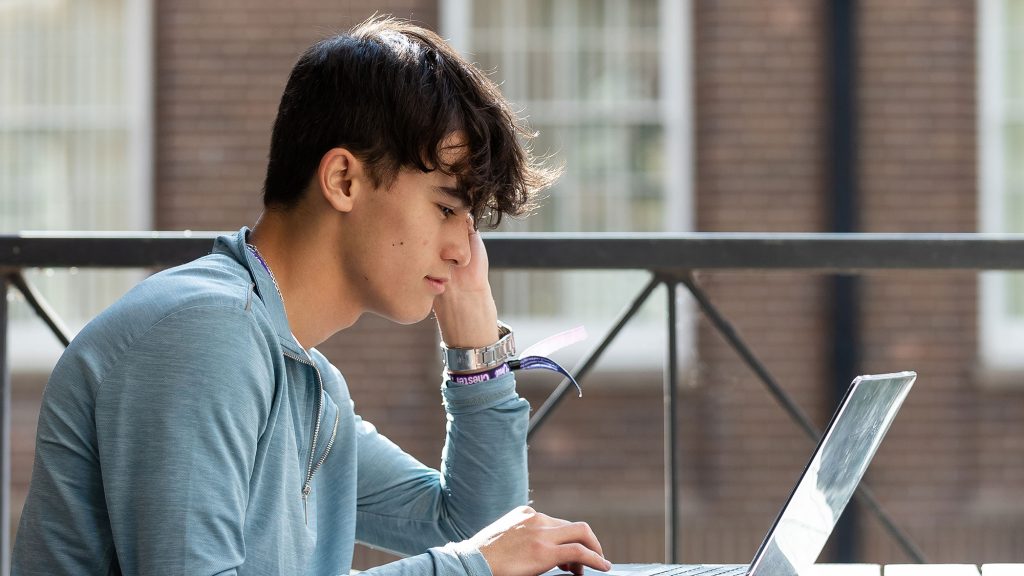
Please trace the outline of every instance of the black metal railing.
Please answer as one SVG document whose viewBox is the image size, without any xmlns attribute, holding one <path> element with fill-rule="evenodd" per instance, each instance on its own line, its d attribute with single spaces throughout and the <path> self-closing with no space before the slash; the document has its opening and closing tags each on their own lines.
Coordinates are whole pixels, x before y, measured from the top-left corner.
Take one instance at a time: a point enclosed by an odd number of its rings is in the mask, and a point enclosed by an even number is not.
<svg viewBox="0 0 1024 576">
<path fill-rule="evenodd" d="M 650 280 L 622 312 L 598 344 L 590 350 L 572 371 L 577 380 L 584 379 L 610 344 L 660 284 L 668 286 L 667 317 L 669 333 L 665 375 L 666 561 L 678 562 L 678 463 L 676 459 L 677 382 L 676 293 L 681 285 L 689 291 L 708 320 L 749 367 L 796 425 L 815 442 L 820 433 L 693 278 L 695 270 L 797 270 L 854 274 L 867 270 L 1024 270 L 1024 234 L 830 234 L 692 233 L 688 234 L 491 234 L 485 236 L 491 269 L 602 270 L 646 270 L 652 273 Z M 208 253 L 216 233 L 55 233 L 0 236 L 0 294 L 6 294 L 9 286 L 17 289 L 63 344 L 70 342 L 69 331 L 22 274 L 24 268 L 155 268 L 179 264 Z M 9 519 L 10 455 L 10 399 L 9 368 L 6 356 L 7 299 L 0 298 L 0 410 L 0 450 L 3 462 L 0 484 L 0 518 Z M 863 482 L 857 498 L 872 512 L 911 559 L 924 563 L 924 555 L 882 508 Z M 572 386 L 566 378 L 530 419 L 529 435 L 536 433 Z M 9 522 L 0 522 L 0 575 L 9 571 Z"/>
</svg>

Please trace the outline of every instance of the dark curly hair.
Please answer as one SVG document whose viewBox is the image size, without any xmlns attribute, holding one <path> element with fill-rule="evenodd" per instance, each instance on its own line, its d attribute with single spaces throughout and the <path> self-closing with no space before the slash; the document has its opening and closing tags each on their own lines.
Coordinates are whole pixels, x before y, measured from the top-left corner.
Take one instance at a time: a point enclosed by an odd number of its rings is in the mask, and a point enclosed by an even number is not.
<svg viewBox="0 0 1024 576">
<path fill-rule="evenodd" d="M 366 163 L 375 186 L 390 185 L 401 168 L 414 168 L 427 172 L 438 169 L 457 177 L 459 194 L 477 220 L 496 227 L 504 214 L 519 216 L 532 209 L 535 193 L 553 183 L 559 170 L 540 166 L 524 143 L 533 137 L 494 83 L 433 32 L 407 22 L 389 17 L 373 17 L 344 34 L 323 39 L 307 49 L 294 66 L 283 94 L 274 125 L 264 192 L 264 204 L 269 208 L 288 209 L 296 205 L 311 182 L 325 152 L 343 146 Z M 456 164 L 442 164 L 442 140 L 456 132 L 462 133 L 467 152 Z"/>
</svg>

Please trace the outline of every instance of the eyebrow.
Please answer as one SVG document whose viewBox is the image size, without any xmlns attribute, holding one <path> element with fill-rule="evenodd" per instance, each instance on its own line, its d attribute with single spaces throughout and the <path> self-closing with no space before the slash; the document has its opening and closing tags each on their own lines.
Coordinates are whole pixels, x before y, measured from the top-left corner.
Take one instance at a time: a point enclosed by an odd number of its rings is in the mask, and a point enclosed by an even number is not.
<svg viewBox="0 0 1024 576">
<path fill-rule="evenodd" d="M 453 202 L 457 204 L 459 208 L 468 209 L 469 207 L 462 196 L 456 188 L 445 186 L 434 186 L 435 190 L 449 197 Z"/>
</svg>

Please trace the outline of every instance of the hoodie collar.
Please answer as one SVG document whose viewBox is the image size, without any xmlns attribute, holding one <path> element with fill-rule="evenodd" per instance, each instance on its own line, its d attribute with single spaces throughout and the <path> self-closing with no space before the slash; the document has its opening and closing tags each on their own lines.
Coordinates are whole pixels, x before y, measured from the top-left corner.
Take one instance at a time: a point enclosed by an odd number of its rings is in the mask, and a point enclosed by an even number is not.
<svg viewBox="0 0 1024 576">
<path fill-rule="evenodd" d="M 308 357 L 307 353 L 296 341 L 290 329 L 282 298 L 276 287 L 273 279 L 263 265 L 246 246 L 247 239 L 250 231 L 247 227 L 242 227 L 238 232 L 218 237 L 215 241 L 212 253 L 228 255 L 245 268 L 252 279 L 257 295 L 262 301 L 281 344 L 286 349 L 303 357 Z"/>
</svg>

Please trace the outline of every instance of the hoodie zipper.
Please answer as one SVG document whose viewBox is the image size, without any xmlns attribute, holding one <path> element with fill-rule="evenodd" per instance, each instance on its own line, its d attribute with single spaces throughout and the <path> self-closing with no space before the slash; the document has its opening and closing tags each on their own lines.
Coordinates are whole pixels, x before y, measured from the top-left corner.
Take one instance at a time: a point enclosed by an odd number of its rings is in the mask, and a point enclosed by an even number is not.
<svg viewBox="0 0 1024 576">
<path fill-rule="evenodd" d="M 308 497 L 311 491 L 311 483 L 314 475 L 326 459 L 332 448 L 335 441 L 340 417 L 340 409 L 337 411 L 330 439 L 321 458 L 314 464 L 315 453 L 320 431 L 325 395 L 322 377 L 316 365 L 304 354 L 305 358 L 284 352 L 285 356 L 313 368 L 317 379 L 319 390 L 319 396 L 315 412 L 315 423 L 313 429 L 306 475 L 301 491 L 305 523 L 308 527 L 308 516 L 307 505 Z M 260 263 L 267 272 L 271 279 L 284 306 L 284 299 L 271 269 L 256 247 L 246 241 L 245 245 L 248 250 Z M 250 294 L 256 285 L 250 284 Z"/>
<path fill-rule="evenodd" d="M 303 364 L 310 366 L 316 375 L 319 391 L 318 401 L 315 407 L 315 417 L 305 480 L 301 490 L 305 523 L 308 527 L 308 516 L 307 505 L 308 497 L 311 492 L 311 483 L 314 475 L 326 459 L 331 450 L 336 439 L 337 430 L 340 418 L 340 408 L 336 413 L 332 431 L 323 455 L 314 462 L 317 444 L 319 437 L 325 397 L 324 385 L 318 368 L 310 360 L 285 352 L 285 356 Z"/>
</svg>

